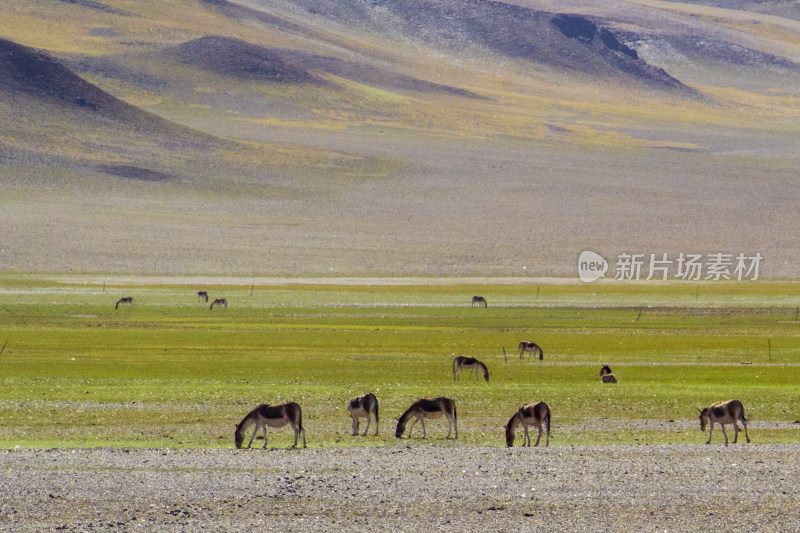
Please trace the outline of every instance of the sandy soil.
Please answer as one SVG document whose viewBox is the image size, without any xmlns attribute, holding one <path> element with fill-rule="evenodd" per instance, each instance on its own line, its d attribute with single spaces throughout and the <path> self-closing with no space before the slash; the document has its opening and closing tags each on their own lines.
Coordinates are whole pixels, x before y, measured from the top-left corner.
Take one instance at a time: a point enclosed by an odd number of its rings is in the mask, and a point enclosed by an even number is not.
<svg viewBox="0 0 800 533">
<path fill-rule="evenodd" d="M 177 450 L 131 449 L 15 450 L 0 452 L 0 530 L 18 532 L 52 530 L 77 531 L 328 531 L 346 528 L 353 531 L 791 531 L 800 527 L 800 488 L 796 476 L 800 460 L 800 445 L 696 445 L 518 448 L 448 447 L 443 441 L 414 442 L 409 445 L 368 448 L 289 450 Z"/>
</svg>

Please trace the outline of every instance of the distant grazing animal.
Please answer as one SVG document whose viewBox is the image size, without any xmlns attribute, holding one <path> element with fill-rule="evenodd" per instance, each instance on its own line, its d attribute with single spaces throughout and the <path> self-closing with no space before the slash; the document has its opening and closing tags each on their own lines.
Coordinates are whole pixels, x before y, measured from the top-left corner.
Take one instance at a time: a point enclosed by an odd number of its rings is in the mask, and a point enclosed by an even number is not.
<svg viewBox="0 0 800 533">
<path fill-rule="evenodd" d="M 211 311 L 214 307 L 218 305 L 221 305 L 227 308 L 227 300 L 224 298 L 218 298 L 220 299 L 215 299 L 210 306 Z"/>
<path fill-rule="evenodd" d="M 473 307 L 477 304 L 480 306 L 484 307 L 488 307 L 488 304 L 485 298 L 481 296 L 473 296 L 472 299 L 472 307 Z"/>
<path fill-rule="evenodd" d="M 538 436 L 534 446 L 538 446 L 542 433 L 542 425 L 545 424 L 547 438 L 545 446 L 549 446 L 551 411 L 546 402 L 537 402 L 535 403 L 530 403 L 520 408 L 509 420 L 506 427 L 506 443 L 508 447 L 512 447 L 515 439 L 515 432 L 518 425 L 522 423 L 524 430 L 524 437 L 523 446 L 530 446 L 531 441 L 528 429 L 531 426 L 538 428 Z"/>
<path fill-rule="evenodd" d="M 479 369 L 482 371 L 484 380 L 487 382 L 489 381 L 489 373 L 485 364 L 475 358 L 463 356 L 456 356 L 453 361 L 453 376 L 454 382 L 462 369 L 470 369 L 470 374 L 468 379 L 470 379 L 474 372 L 476 381 L 478 380 L 478 376 L 477 372 Z"/>
<path fill-rule="evenodd" d="M 701 431 L 705 431 L 706 425 L 710 423 L 709 436 L 707 444 L 711 444 L 711 439 L 715 422 L 720 424 L 725 438 L 725 445 L 728 445 L 728 439 L 725 430 L 725 424 L 733 424 L 735 430 L 734 443 L 737 443 L 739 430 L 737 421 L 741 421 L 744 427 L 747 443 L 751 443 L 747 431 L 747 422 L 745 416 L 743 404 L 738 400 L 733 399 L 726 402 L 719 402 L 707 407 L 702 410 L 698 409 L 700 413 L 699 417 L 700 421 Z"/>
<path fill-rule="evenodd" d="M 205 303 L 208 303 L 208 295 L 206 291 L 201 291 L 197 292 L 198 299 L 203 299 Z"/>
<path fill-rule="evenodd" d="M 523 361 L 523 356 L 525 352 L 529 352 L 534 355 L 538 352 L 539 360 L 543 360 L 543 351 L 536 343 L 532 342 L 524 341 L 519 342 L 520 358 Z"/>
<path fill-rule="evenodd" d="M 123 304 L 127 304 L 131 306 L 134 305 L 134 298 L 130 297 L 123 297 L 118 300 L 115 305 L 115 309 L 118 309 L 119 305 Z"/>
<path fill-rule="evenodd" d="M 364 416 L 367 420 L 367 424 L 363 435 L 366 436 L 371 422 L 371 415 L 374 415 L 376 427 L 375 428 L 375 435 L 378 436 L 379 427 L 378 400 L 374 394 L 370 393 L 361 396 L 355 397 L 349 400 L 348 409 L 352 418 L 352 435 L 358 435 L 359 429 L 359 418 Z"/>
<path fill-rule="evenodd" d="M 617 380 L 613 373 L 608 365 L 602 365 L 600 372 L 601 380 L 604 383 L 617 383 Z"/>
<path fill-rule="evenodd" d="M 241 449 L 245 436 L 245 431 L 248 426 L 255 425 L 253 433 L 247 447 L 249 449 L 259 429 L 263 431 L 265 450 L 267 446 L 266 426 L 279 428 L 289 424 L 293 430 L 295 439 L 292 448 L 297 447 L 299 433 L 302 432 L 303 438 L 303 447 L 306 448 L 306 438 L 305 431 L 302 425 L 302 412 L 300 406 L 294 402 L 270 405 L 266 404 L 259 405 L 249 413 L 236 425 L 235 434 L 235 445 L 237 449 Z"/>
<path fill-rule="evenodd" d="M 417 401 L 408 408 L 398 420 L 395 436 L 401 439 L 406 427 L 408 420 L 413 417 L 414 420 L 409 428 L 409 438 L 411 435 L 415 423 L 420 420 L 423 430 L 423 439 L 427 436 L 426 432 L 425 421 L 426 418 L 439 418 L 443 415 L 447 417 L 449 425 L 447 438 L 449 439 L 453 428 L 455 428 L 455 438 L 458 439 L 458 433 L 456 407 L 454 400 L 444 397 L 440 397 L 432 399 L 421 399 Z"/>
</svg>

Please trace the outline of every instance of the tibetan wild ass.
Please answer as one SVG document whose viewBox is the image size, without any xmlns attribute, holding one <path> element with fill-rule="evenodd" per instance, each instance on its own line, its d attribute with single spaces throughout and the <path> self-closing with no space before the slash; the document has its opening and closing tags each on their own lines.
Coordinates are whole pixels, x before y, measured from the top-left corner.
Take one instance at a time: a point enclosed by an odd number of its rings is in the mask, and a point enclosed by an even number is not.
<svg viewBox="0 0 800 533">
<path fill-rule="evenodd" d="M 294 432 L 294 443 L 291 448 L 297 447 L 299 433 L 302 432 L 303 438 L 303 447 L 306 448 L 306 438 L 305 431 L 302 425 L 302 412 L 300 406 L 294 402 L 272 405 L 262 404 L 258 406 L 249 413 L 236 425 L 235 434 L 235 445 L 237 449 L 241 448 L 245 437 L 245 431 L 248 426 L 255 425 L 253 433 L 247 447 L 249 449 L 259 429 L 263 431 L 265 450 L 267 446 L 266 426 L 279 428 L 289 424 Z"/>
<path fill-rule="evenodd" d="M 617 380 L 613 373 L 608 365 L 602 365 L 600 372 L 601 380 L 604 383 L 617 383 Z"/>
<path fill-rule="evenodd" d="M 551 412 L 549 406 L 544 402 L 537 402 L 528 404 L 520 408 L 509 420 L 506 427 L 506 443 L 508 447 L 512 447 L 515 439 L 515 432 L 518 425 L 522 423 L 524 430 L 524 435 L 523 446 L 528 445 L 530 448 L 531 441 L 528 429 L 531 426 L 538 428 L 538 435 L 534 446 L 538 446 L 541 438 L 543 424 L 545 425 L 547 438 L 545 446 L 549 446 L 550 428 Z"/>
<path fill-rule="evenodd" d="M 529 352 L 534 356 L 538 352 L 539 360 L 543 360 L 543 351 L 536 343 L 527 341 L 521 341 L 519 344 L 520 355 L 520 359 L 523 360 L 523 356 L 525 352 Z"/>
<path fill-rule="evenodd" d="M 224 298 L 218 298 L 213 301 L 210 306 L 211 311 L 214 307 L 218 305 L 222 305 L 223 307 L 227 308 L 227 300 Z"/>
<path fill-rule="evenodd" d="M 363 436 L 366 436 L 371 422 L 371 415 L 374 415 L 376 427 L 375 428 L 375 434 L 377 437 L 379 428 L 378 402 L 376 397 L 373 393 L 369 393 L 362 396 L 352 398 L 349 402 L 348 409 L 352 418 L 352 435 L 358 435 L 359 429 L 359 417 L 366 417 L 367 423 Z"/>
<path fill-rule="evenodd" d="M 432 399 L 421 399 L 417 401 L 408 408 L 398 420 L 395 436 L 400 439 L 405 431 L 408 420 L 413 417 L 414 420 L 409 428 L 409 438 L 417 421 L 421 422 L 423 430 L 423 439 L 427 436 L 425 424 L 425 418 L 439 418 L 444 414 L 448 419 L 449 425 L 447 438 L 449 439 L 454 426 L 455 430 L 455 438 L 458 439 L 458 432 L 456 406 L 454 400 L 444 397 L 440 397 Z"/>
<path fill-rule="evenodd" d="M 734 443 L 737 443 L 739 430 L 737 421 L 741 421 L 744 427 L 747 443 L 751 443 L 747 431 L 747 422 L 745 416 L 743 404 L 738 400 L 733 399 L 726 402 L 718 402 L 702 410 L 698 409 L 700 413 L 699 417 L 700 421 L 701 431 L 705 431 L 706 425 L 710 424 L 708 444 L 710 444 L 714 425 L 716 423 L 720 423 L 725 439 L 725 445 L 728 445 L 728 439 L 725 430 L 725 424 L 733 424 L 735 430 Z"/>
<path fill-rule="evenodd" d="M 488 307 L 488 304 L 485 298 L 481 296 L 473 296 L 472 299 L 472 307 L 473 307 L 477 304 L 480 306 L 484 307 Z"/>
<path fill-rule="evenodd" d="M 115 309 L 118 309 L 119 305 L 124 304 L 126 304 L 130 306 L 134 305 L 134 298 L 130 297 L 123 297 L 118 300 L 115 305 Z"/>
<path fill-rule="evenodd" d="M 454 382 L 462 369 L 470 369 L 470 374 L 468 379 L 470 379 L 474 372 L 476 381 L 478 380 L 478 370 L 481 370 L 485 381 L 489 382 L 489 373 L 485 364 L 475 358 L 462 356 L 456 356 L 453 361 L 453 376 Z"/>
<path fill-rule="evenodd" d="M 208 303 L 208 295 L 206 291 L 198 291 L 197 294 L 198 298 L 204 300 L 205 303 Z"/>
</svg>

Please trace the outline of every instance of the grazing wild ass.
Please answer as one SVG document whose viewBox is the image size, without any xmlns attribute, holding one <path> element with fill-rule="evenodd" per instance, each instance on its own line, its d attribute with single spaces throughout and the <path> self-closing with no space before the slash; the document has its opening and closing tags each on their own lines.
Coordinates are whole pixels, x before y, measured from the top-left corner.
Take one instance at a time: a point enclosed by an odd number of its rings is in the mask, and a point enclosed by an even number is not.
<svg viewBox="0 0 800 533">
<path fill-rule="evenodd" d="M 266 426 L 279 428 L 289 424 L 293 430 L 295 439 L 292 448 L 297 447 L 299 433 L 302 432 L 303 438 L 303 448 L 306 448 L 306 438 L 305 431 L 302 425 L 302 412 L 300 406 L 294 402 L 270 405 L 266 404 L 259 405 L 249 413 L 236 425 L 235 434 L 235 445 L 237 449 L 241 448 L 245 437 L 245 429 L 252 424 L 256 425 L 247 447 L 250 447 L 259 429 L 263 430 L 264 442 L 264 450 L 267 446 Z"/>
<path fill-rule="evenodd" d="M 118 309 L 119 305 L 122 304 L 127 304 L 131 306 L 134 305 L 134 298 L 130 297 L 123 297 L 118 300 L 115 305 L 115 309 Z"/>
<path fill-rule="evenodd" d="M 203 299 L 205 303 L 208 303 L 208 295 L 206 291 L 199 291 L 198 290 L 197 295 L 199 299 Z"/>
<path fill-rule="evenodd" d="M 474 372 L 476 381 L 478 380 L 478 375 L 477 373 L 479 369 L 482 371 L 484 380 L 487 382 L 489 381 L 489 373 L 485 364 L 475 358 L 463 356 L 456 356 L 453 361 L 453 376 L 454 382 L 462 369 L 470 369 L 470 374 L 468 379 L 470 379 Z"/>
<path fill-rule="evenodd" d="M 398 420 L 395 437 L 401 438 L 406 429 L 407 421 L 414 416 L 414 420 L 409 428 L 409 438 L 411 435 L 415 423 L 420 420 L 423 430 L 423 439 L 427 436 L 425 424 L 425 418 L 439 418 L 444 414 L 448 419 L 449 424 L 447 437 L 449 440 L 453 426 L 455 429 L 455 438 L 458 439 L 458 432 L 456 406 L 454 400 L 444 397 L 440 397 L 432 399 L 421 399 L 417 401 L 408 408 Z"/>
<path fill-rule="evenodd" d="M 744 427 L 747 443 L 751 443 L 747 431 L 747 422 L 745 416 L 743 404 L 738 400 L 733 399 L 726 402 L 718 402 L 702 410 L 698 409 L 700 413 L 699 417 L 700 421 L 701 431 L 705 431 L 706 425 L 710 425 L 709 432 L 709 438 L 706 444 L 710 444 L 713 431 L 714 424 L 719 423 L 722 428 L 723 434 L 725 438 L 725 445 L 728 445 L 728 439 L 725 430 L 725 424 L 733 424 L 735 432 L 734 443 L 737 443 L 739 430 L 737 421 L 741 421 Z"/>
<path fill-rule="evenodd" d="M 485 298 L 481 296 L 473 296 L 472 299 L 472 307 L 473 307 L 477 304 L 480 306 L 484 307 L 488 307 L 488 304 Z"/>
<path fill-rule="evenodd" d="M 523 360 L 523 356 L 525 352 L 529 352 L 534 356 L 538 352 L 539 360 L 543 360 L 543 351 L 536 343 L 527 341 L 521 341 L 519 344 L 520 355 L 520 359 Z"/>
<path fill-rule="evenodd" d="M 545 425 L 547 438 L 545 446 L 549 446 L 550 428 L 551 412 L 549 406 L 544 402 L 537 402 L 528 404 L 520 408 L 509 420 L 506 427 L 506 443 L 508 447 L 512 447 L 515 439 L 515 432 L 518 425 L 522 423 L 524 430 L 524 434 L 523 447 L 527 444 L 530 448 L 531 441 L 528 429 L 531 426 L 538 428 L 538 435 L 534 446 L 538 446 L 542 433 L 542 425 Z"/>
<path fill-rule="evenodd" d="M 617 383 L 617 380 L 613 373 L 608 365 L 602 365 L 600 372 L 601 380 L 604 383 Z"/>
<path fill-rule="evenodd" d="M 378 403 L 376 396 L 371 393 L 361 396 L 352 398 L 349 402 L 348 409 L 352 418 L 352 435 L 357 437 L 359 430 L 359 417 L 366 417 L 367 423 L 363 436 L 366 436 L 371 422 L 371 415 L 374 415 L 376 427 L 375 428 L 375 435 L 378 435 L 379 426 Z"/>
<path fill-rule="evenodd" d="M 211 311 L 214 307 L 218 305 L 221 305 L 227 308 L 227 300 L 224 298 L 218 298 L 213 301 L 210 306 Z"/>
</svg>

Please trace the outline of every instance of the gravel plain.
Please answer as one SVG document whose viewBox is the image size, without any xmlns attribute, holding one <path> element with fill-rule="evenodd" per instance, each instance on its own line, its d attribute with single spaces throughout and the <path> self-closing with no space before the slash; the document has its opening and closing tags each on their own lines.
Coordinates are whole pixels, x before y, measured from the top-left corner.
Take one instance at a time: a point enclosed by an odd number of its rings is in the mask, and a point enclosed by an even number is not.
<svg viewBox="0 0 800 533">
<path fill-rule="evenodd" d="M 394 531 L 798 531 L 800 527 L 800 444 L 618 446 L 513 448 L 462 447 L 439 440 L 421 441 L 385 447 L 282 449 L 104 449 L 6 450 L 0 452 L 0 531 L 63 531 Z"/>
</svg>

